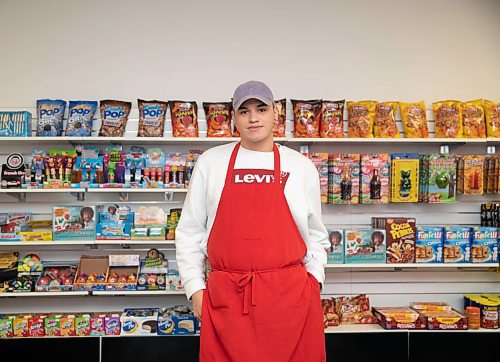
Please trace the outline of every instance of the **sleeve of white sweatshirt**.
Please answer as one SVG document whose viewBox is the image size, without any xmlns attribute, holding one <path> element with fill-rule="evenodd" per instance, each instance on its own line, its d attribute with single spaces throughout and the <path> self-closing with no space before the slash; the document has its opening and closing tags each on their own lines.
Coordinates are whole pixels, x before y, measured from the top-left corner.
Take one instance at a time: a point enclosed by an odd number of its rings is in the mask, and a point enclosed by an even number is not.
<svg viewBox="0 0 500 362">
<path fill-rule="evenodd" d="M 183 206 L 181 216 L 176 231 L 176 257 L 181 279 L 188 299 L 197 291 L 205 288 L 204 272 L 205 270 L 205 254 L 201 246 L 202 241 L 206 237 L 207 227 L 206 182 L 206 165 L 202 154 L 197 161 L 193 171 L 188 192 Z"/>
<path fill-rule="evenodd" d="M 314 165 L 310 163 L 311 169 L 306 172 L 306 178 L 305 182 L 308 202 L 308 221 L 309 239 L 308 252 L 304 261 L 307 271 L 313 275 L 321 285 L 324 283 L 325 275 L 324 269 L 327 262 L 327 254 L 326 249 L 330 247 L 328 240 L 328 233 L 324 224 L 322 221 L 321 200 L 319 175 Z"/>
</svg>

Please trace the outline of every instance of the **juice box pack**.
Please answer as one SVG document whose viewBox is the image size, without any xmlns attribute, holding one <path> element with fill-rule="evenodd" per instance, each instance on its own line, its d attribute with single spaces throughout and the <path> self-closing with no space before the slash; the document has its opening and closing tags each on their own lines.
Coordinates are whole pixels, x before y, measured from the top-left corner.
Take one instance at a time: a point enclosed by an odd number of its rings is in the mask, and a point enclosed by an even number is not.
<svg viewBox="0 0 500 362">
<path fill-rule="evenodd" d="M 391 155 L 392 158 L 391 163 L 391 202 L 418 202 L 419 180 L 419 153 L 396 153 Z"/>
<path fill-rule="evenodd" d="M 329 156 L 329 179 L 328 202 L 334 204 L 358 204 L 359 202 L 360 161 L 360 154 L 334 154 Z"/>
<path fill-rule="evenodd" d="M 384 230 L 366 229 L 358 229 L 354 230 L 344 230 L 345 240 L 345 264 L 371 263 L 385 263 L 386 259 L 385 255 L 386 251 L 386 235 Z"/>
<path fill-rule="evenodd" d="M 444 232 L 444 263 L 469 263 L 470 261 L 471 227 L 455 227 L 451 226 L 449 227 L 445 227 Z"/>
<path fill-rule="evenodd" d="M 415 259 L 416 263 L 443 263 L 443 227 L 422 226 L 418 226 L 417 229 L 417 236 L 415 252 Z"/>
<path fill-rule="evenodd" d="M 330 230 L 329 233 L 329 237 L 330 247 L 327 252 L 327 264 L 344 264 L 344 230 Z"/>
<path fill-rule="evenodd" d="M 384 204 L 389 202 L 389 154 L 361 154 L 361 178 L 360 199 L 360 203 L 365 204 Z"/>
<path fill-rule="evenodd" d="M 494 263 L 498 264 L 499 258 L 498 228 L 494 227 L 473 227 L 472 233 L 471 250 L 471 261 L 474 263 Z"/>
</svg>

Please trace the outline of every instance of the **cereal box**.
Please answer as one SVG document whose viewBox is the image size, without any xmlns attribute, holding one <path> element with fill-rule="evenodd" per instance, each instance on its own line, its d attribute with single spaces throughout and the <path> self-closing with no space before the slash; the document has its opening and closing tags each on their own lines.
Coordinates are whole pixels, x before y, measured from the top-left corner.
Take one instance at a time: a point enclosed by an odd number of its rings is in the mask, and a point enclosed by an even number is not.
<svg viewBox="0 0 500 362">
<path fill-rule="evenodd" d="M 385 230 L 361 229 L 344 231 L 345 239 L 345 264 L 368 263 L 385 263 L 386 241 Z"/>
<path fill-rule="evenodd" d="M 90 322 L 89 320 L 90 330 L 90 336 L 101 336 L 105 335 L 105 315 L 103 314 L 95 313 L 90 316 Z"/>
<path fill-rule="evenodd" d="M 456 201 L 456 173 L 457 167 L 455 157 L 447 154 L 439 155 L 441 154 L 430 154 L 428 161 L 428 166 L 427 175 L 428 185 L 425 191 L 427 194 L 426 201 L 430 203 L 452 203 Z"/>
<path fill-rule="evenodd" d="M 60 319 L 61 315 L 49 315 L 48 317 L 44 319 L 44 323 L 45 331 L 46 336 L 61 336 Z"/>
<path fill-rule="evenodd" d="M 83 315 L 79 315 L 75 316 L 75 335 L 78 336 L 89 336 L 90 334 L 90 315 L 88 314 L 81 314 Z"/>
<path fill-rule="evenodd" d="M 328 199 L 329 203 L 338 204 L 359 204 L 360 155 L 358 154 L 334 154 L 329 156 L 329 184 Z"/>
<path fill-rule="evenodd" d="M 14 318 L 13 323 L 13 327 L 14 337 L 28 337 L 29 335 L 29 328 L 28 324 L 29 318 L 32 316 L 28 315 L 15 315 Z"/>
<path fill-rule="evenodd" d="M 443 263 L 443 227 L 423 227 L 419 226 L 417 229 L 417 236 L 415 253 L 416 253 L 415 260 L 416 258 L 416 263 Z"/>
<path fill-rule="evenodd" d="M 444 232 L 444 263 L 470 263 L 470 251 L 471 227 L 445 227 Z"/>
<path fill-rule="evenodd" d="M 387 236 L 387 263 L 415 263 L 416 224 L 416 220 L 413 218 L 372 218 L 372 223 L 373 227 L 385 229 Z"/>
<path fill-rule="evenodd" d="M 327 264 L 344 264 L 344 234 L 343 230 L 330 230 L 329 233 L 329 237 L 330 247 L 327 251 Z"/>
<path fill-rule="evenodd" d="M 121 312 L 118 312 L 114 313 L 110 313 L 106 316 L 104 321 L 105 329 L 105 335 L 120 335 L 121 330 L 120 317 Z"/>
<path fill-rule="evenodd" d="M 391 169 L 391 202 L 418 202 L 419 178 L 419 154 L 415 153 L 398 153 L 392 154 Z"/>
<path fill-rule="evenodd" d="M 65 206 L 61 207 L 53 207 L 53 234 L 54 240 L 66 240 L 71 239 L 90 240 L 96 238 L 95 207 L 93 206 Z"/>
<path fill-rule="evenodd" d="M 498 264 L 498 228 L 494 227 L 474 227 L 472 231 L 471 254 L 471 259 L 472 263 L 493 263 Z"/>
<path fill-rule="evenodd" d="M 309 156 L 311 160 L 316 167 L 318 171 L 319 175 L 320 183 L 321 203 L 328 203 L 328 157 L 329 157 L 328 153 L 313 153 Z"/>
<path fill-rule="evenodd" d="M 465 194 L 475 195 L 479 195 L 483 194 L 484 190 L 484 169 L 485 157 L 482 155 L 465 155 L 460 159 L 459 164 L 458 192 Z"/>
<path fill-rule="evenodd" d="M 5 315 L 0 315 L 0 338 L 10 338 L 14 336 L 13 329 L 13 321 L 14 317 Z"/>
<path fill-rule="evenodd" d="M 363 204 L 384 204 L 389 202 L 389 154 L 361 154 L 361 179 L 360 202 Z"/>
<path fill-rule="evenodd" d="M 61 336 L 75 336 L 75 316 L 70 314 L 69 315 L 65 315 L 61 316 L 60 320 Z"/>
<path fill-rule="evenodd" d="M 29 336 L 32 337 L 45 337 L 44 319 L 48 316 L 44 315 L 34 315 L 29 318 L 28 323 Z"/>
</svg>

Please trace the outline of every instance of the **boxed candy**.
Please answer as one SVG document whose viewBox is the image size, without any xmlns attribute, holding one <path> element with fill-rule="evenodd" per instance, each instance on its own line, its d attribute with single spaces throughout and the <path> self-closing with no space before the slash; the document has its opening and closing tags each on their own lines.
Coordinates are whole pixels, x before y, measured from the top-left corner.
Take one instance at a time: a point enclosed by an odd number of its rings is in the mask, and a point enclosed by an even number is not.
<svg viewBox="0 0 500 362">
<path fill-rule="evenodd" d="M 95 210 L 95 206 L 62 206 L 62 207 L 53 207 L 53 232 L 54 240 L 72 240 L 77 239 L 82 240 L 92 240 L 96 238 Z"/>
<path fill-rule="evenodd" d="M 90 334 L 90 314 L 80 314 L 75 316 L 75 336 L 89 336 Z"/>
<path fill-rule="evenodd" d="M 62 335 L 61 331 L 60 318 L 63 316 L 55 314 L 49 314 L 44 320 L 45 335 L 48 336 L 60 336 Z"/>
<path fill-rule="evenodd" d="M 104 320 L 105 330 L 105 335 L 120 335 L 121 331 L 120 316 L 121 312 L 111 312 L 106 315 Z"/>
<path fill-rule="evenodd" d="M 417 229 L 417 236 L 415 254 L 416 252 L 416 263 L 443 263 L 443 227 L 423 227 L 419 226 Z"/>
<path fill-rule="evenodd" d="M 87 256 L 83 255 L 80 260 L 74 284 L 74 290 L 86 291 L 99 290 L 106 290 L 107 271 L 109 263 L 107 256 Z"/>
<path fill-rule="evenodd" d="M 75 315 L 71 314 L 65 314 L 60 317 L 61 336 L 75 336 Z"/>
<path fill-rule="evenodd" d="M 29 336 L 32 337 L 44 337 L 45 335 L 45 330 L 44 321 L 47 316 L 46 314 L 33 314 L 28 320 L 28 326 Z"/>
<path fill-rule="evenodd" d="M 26 315 L 20 314 L 21 315 L 17 315 L 13 316 L 13 329 L 14 337 L 28 337 L 29 335 L 29 320 L 31 317 L 30 315 Z"/>
<path fill-rule="evenodd" d="M 12 316 L 4 315 L 0 315 L 0 338 L 10 338 L 14 336 L 13 329 L 13 323 L 14 317 Z"/>
<path fill-rule="evenodd" d="M 150 249 L 147 254 L 145 259 L 142 260 L 137 285 L 137 290 L 166 290 L 166 285 L 168 270 L 168 263 L 163 254 L 156 249 Z"/>
<path fill-rule="evenodd" d="M 385 329 L 426 329 L 426 322 L 424 318 L 416 311 L 410 308 L 406 307 L 374 307 L 372 310 L 380 325 Z"/>
<path fill-rule="evenodd" d="M 0 137 L 26 137 L 31 136 L 32 116 L 30 112 L 26 111 L 2 111 L 0 114 Z"/>
<path fill-rule="evenodd" d="M 494 263 L 498 264 L 499 259 L 498 256 L 498 228 L 494 227 L 479 227 L 477 226 L 472 229 L 471 259 L 472 263 Z"/>
<path fill-rule="evenodd" d="M 48 291 L 68 291 L 73 290 L 73 283 L 74 283 L 77 266 L 73 265 L 45 265 L 44 270 L 41 276 L 38 280 L 35 286 L 35 291 L 45 292 Z"/>
<path fill-rule="evenodd" d="M 92 336 L 101 336 L 105 335 L 105 314 L 99 313 L 94 313 L 90 315 L 89 324 L 89 331 L 90 329 L 89 335 Z"/>
<path fill-rule="evenodd" d="M 386 241 L 385 243 L 386 236 L 384 230 L 362 229 L 356 230 L 344 230 L 345 240 L 345 264 L 366 263 L 385 263 L 386 259 Z"/>
<path fill-rule="evenodd" d="M 140 259 L 140 255 L 109 255 L 109 266 L 107 271 L 106 290 L 137 290 L 137 277 L 139 269 Z"/>
<path fill-rule="evenodd" d="M 419 310 L 420 315 L 423 317 L 426 322 L 427 329 L 434 330 L 436 329 L 441 330 L 464 330 L 468 329 L 467 318 L 463 315 L 454 310 Z"/>
<path fill-rule="evenodd" d="M 444 263 L 470 263 L 470 251 L 471 227 L 445 227 L 444 232 Z"/>
<path fill-rule="evenodd" d="M 31 212 L 10 212 L 6 213 L 0 213 L 0 241 L 19 241 L 21 231 L 28 230 L 31 217 Z"/>
<path fill-rule="evenodd" d="M 18 262 L 17 269 L 17 277 L 9 282 L 9 290 L 13 292 L 29 292 L 33 291 L 35 286 L 36 282 L 42 273 L 43 269 L 43 264 L 39 257 L 35 254 L 27 254 Z"/>
<path fill-rule="evenodd" d="M 344 230 L 331 230 L 329 233 L 329 237 L 330 247 L 327 251 L 327 264 L 344 264 Z"/>
<path fill-rule="evenodd" d="M 131 235 L 131 228 L 134 222 L 134 215 L 130 208 L 126 206 L 110 205 L 105 208 L 105 211 L 99 213 L 99 223 L 96 230 L 97 239 L 104 240 L 129 240 Z"/>
<path fill-rule="evenodd" d="M 158 308 L 148 308 L 144 309 L 125 309 L 121 316 L 122 335 L 148 335 L 157 334 L 158 326 Z"/>
<path fill-rule="evenodd" d="M 176 335 L 195 334 L 199 332 L 198 320 L 194 316 L 190 308 L 186 306 L 179 305 L 167 308 L 161 310 L 158 315 L 158 335 Z"/>
</svg>

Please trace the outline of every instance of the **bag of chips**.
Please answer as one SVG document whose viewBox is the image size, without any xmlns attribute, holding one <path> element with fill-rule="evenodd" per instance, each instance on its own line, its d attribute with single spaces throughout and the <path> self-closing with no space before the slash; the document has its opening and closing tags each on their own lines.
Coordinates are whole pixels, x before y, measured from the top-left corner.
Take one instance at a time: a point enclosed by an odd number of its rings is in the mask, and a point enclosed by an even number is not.
<svg viewBox="0 0 500 362">
<path fill-rule="evenodd" d="M 320 136 L 323 138 L 344 138 L 344 119 L 343 117 L 345 100 L 336 101 L 332 101 L 322 100 L 322 106 L 320 128 Z"/>
<path fill-rule="evenodd" d="M 463 138 L 463 132 L 461 112 L 461 102 L 453 100 L 447 100 L 449 101 L 435 102 L 433 104 L 435 126 L 435 138 Z"/>
<path fill-rule="evenodd" d="M 373 138 L 373 128 L 374 124 L 375 110 L 377 103 L 376 101 L 362 101 L 358 102 L 347 102 L 348 110 L 348 138 Z"/>
<path fill-rule="evenodd" d="M 137 137 L 163 137 L 164 132 L 165 121 L 168 104 L 167 102 L 152 100 L 154 101 L 147 101 L 139 99 L 138 100 L 139 120 Z"/>
<path fill-rule="evenodd" d="M 428 138 L 429 136 L 427 121 L 426 116 L 426 110 L 425 103 L 422 101 L 415 103 L 407 103 L 401 102 L 399 103 L 401 114 L 403 126 L 406 138 Z"/>
<path fill-rule="evenodd" d="M 87 137 L 91 136 L 94 115 L 97 109 L 98 101 L 69 101 L 69 110 L 68 119 L 65 132 L 66 136 L 72 136 Z"/>
<path fill-rule="evenodd" d="M 492 101 L 486 100 L 484 102 L 484 108 L 486 119 L 487 133 L 488 137 L 500 137 L 500 103 L 496 103 Z"/>
<path fill-rule="evenodd" d="M 275 101 L 275 106 L 277 109 L 278 116 L 274 123 L 273 128 L 273 137 L 285 137 L 286 125 L 286 99 L 280 99 L 282 100 Z"/>
<path fill-rule="evenodd" d="M 63 122 L 64 114 L 66 106 L 66 101 L 62 100 L 54 100 L 44 99 L 42 100 L 37 100 L 37 136 L 61 136 L 63 131 Z"/>
<path fill-rule="evenodd" d="M 231 126 L 231 120 L 232 102 L 221 102 L 215 103 L 207 102 L 203 102 L 203 105 L 206 117 L 207 129 L 207 137 L 232 137 Z"/>
<path fill-rule="evenodd" d="M 126 102 L 114 100 L 100 100 L 101 125 L 99 135 L 99 136 L 108 137 L 123 137 L 131 108 L 131 102 Z"/>
<path fill-rule="evenodd" d="M 461 103 L 461 110 L 463 129 L 463 134 L 465 138 L 486 138 L 486 130 L 484 118 L 483 99 L 477 100 Z"/>
<path fill-rule="evenodd" d="M 173 134 L 174 137 L 199 137 L 199 130 L 197 117 L 197 113 L 198 109 L 195 101 L 169 101 Z"/>
<path fill-rule="evenodd" d="M 291 101 L 293 109 L 294 123 L 294 137 L 301 138 L 301 137 L 308 138 L 315 138 L 320 136 L 319 131 L 319 126 L 321 115 L 321 100 L 310 100 L 306 101 L 300 100 L 292 100 Z"/>
<path fill-rule="evenodd" d="M 374 124 L 374 136 L 377 138 L 400 138 L 399 131 L 396 124 L 396 113 L 398 102 L 383 102 L 377 104 L 376 109 Z"/>
</svg>

